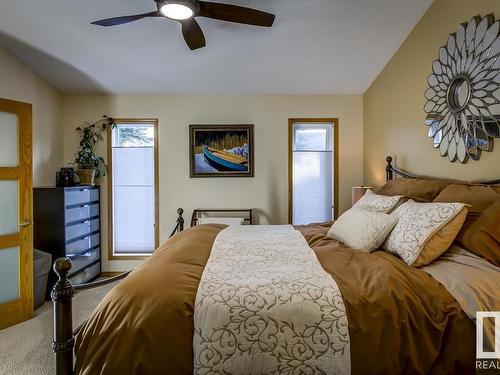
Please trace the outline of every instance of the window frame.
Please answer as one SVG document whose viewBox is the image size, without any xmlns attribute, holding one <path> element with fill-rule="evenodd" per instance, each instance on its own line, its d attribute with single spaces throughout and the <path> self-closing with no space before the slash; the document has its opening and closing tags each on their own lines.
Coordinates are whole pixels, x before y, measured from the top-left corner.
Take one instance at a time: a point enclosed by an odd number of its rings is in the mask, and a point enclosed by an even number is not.
<svg viewBox="0 0 500 375">
<path fill-rule="evenodd" d="M 143 260 L 148 258 L 153 254 L 143 255 L 123 255 L 114 253 L 114 237 L 113 192 L 113 183 L 112 128 L 108 126 L 107 135 L 107 168 L 108 172 L 107 179 L 108 221 L 108 260 Z M 154 126 L 154 194 L 155 202 L 154 206 L 155 234 L 155 250 L 159 247 L 159 168 L 158 164 L 159 160 L 158 147 L 158 126 L 159 122 L 157 118 L 114 118 L 116 125 L 137 124 L 149 124 Z"/>
<path fill-rule="evenodd" d="M 338 137 L 339 131 L 339 123 L 338 118 L 289 118 L 288 125 L 288 223 L 292 225 L 293 207 L 293 128 L 295 124 L 307 123 L 310 124 L 321 124 L 328 123 L 333 125 L 332 133 L 333 137 L 333 174 L 332 172 L 333 180 L 333 219 L 335 220 L 338 216 L 339 209 L 338 205 L 339 189 L 339 141 Z"/>
</svg>

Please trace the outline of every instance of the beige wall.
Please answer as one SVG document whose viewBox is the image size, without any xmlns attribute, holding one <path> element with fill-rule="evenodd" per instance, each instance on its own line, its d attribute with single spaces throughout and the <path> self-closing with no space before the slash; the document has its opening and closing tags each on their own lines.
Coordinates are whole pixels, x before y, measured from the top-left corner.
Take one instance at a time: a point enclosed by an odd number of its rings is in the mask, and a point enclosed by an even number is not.
<svg viewBox="0 0 500 375">
<path fill-rule="evenodd" d="M 415 173 L 467 180 L 500 178 L 500 139 L 496 139 L 494 152 L 483 152 L 480 161 L 470 161 L 466 164 L 450 163 L 447 158 L 442 158 L 437 150 L 433 149 L 432 139 L 427 137 L 427 128 L 424 124 L 425 116 L 423 109 L 425 102 L 426 78 L 431 72 L 431 64 L 437 57 L 438 48 L 446 44 L 448 35 L 456 31 L 459 24 L 470 20 L 472 16 L 479 15 L 483 16 L 492 12 L 498 17 L 500 16 L 500 0 L 435 0 L 428 10 L 400 48 L 364 95 L 364 183 L 378 186 L 384 183 L 385 155 L 394 155 L 397 160 L 397 166 Z"/>
<path fill-rule="evenodd" d="M 260 223 L 287 223 L 288 185 L 287 172 L 288 154 L 288 118 L 299 117 L 339 117 L 340 163 L 340 210 L 350 208 L 351 187 L 362 183 L 362 141 L 363 135 L 362 96 L 108 96 L 67 96 L 63 100 L 64 148 L 64 162 L 70 162 L 78 146 L 78 137 L 74 129 L 84 121 L 92 121 L 104 114 L 116 117 L 133 118 L 148 117 L 159 118 L 160 230 L 162 242 L 166 239 L 175 222 L 177 207 L 183 207 L 186 211 L 186 218 L 190 217 L 193 209 L 198 207 L 257 208 Z M 188 124 L 255 124 L 255 178 L 203 179 L 189 179 Z M 131 265 L 120 262 L 109 263 L 104 259 L 103 270 L 125 269 Z M 106 155 L 104 142 L 100 147 L 101 154 Z M 103 217 L 106 218 L 105 203 L 103 198 Z M 102 232 L 107 233 L 104 218 Z M 106 197 L 105 183 L 101 194 Z M 107 253 L 106 244 L 103 244 L 103 254 Z"/>
<path fill-rule="evenodd" d="M 50 185 L 55 183 L 55 173 L 60 167 L 62 160 L 62 138 L 60 122 L 60 95 L 54 88 L 41 79 L 25 66 L 13 57 L 0 48 L 0 97 L 8 99 L 30 103 L 33 105 L 33 180 L 34 186 Z"/>
</svg>

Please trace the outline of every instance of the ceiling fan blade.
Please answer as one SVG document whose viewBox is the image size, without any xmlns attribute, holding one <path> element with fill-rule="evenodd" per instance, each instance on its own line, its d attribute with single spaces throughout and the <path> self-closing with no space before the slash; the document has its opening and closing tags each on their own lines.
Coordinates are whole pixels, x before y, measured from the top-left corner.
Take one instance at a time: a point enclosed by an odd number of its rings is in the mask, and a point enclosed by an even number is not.
<svg viewBox="0 0 500 375">
<path fill-rule="evenodd" d="M 204 35 L 202 30 L 200 26 L 197 21 L 193 17 L 190 20 L 180 21 L 182 28 L 182 33 L 186 42 L 188 46 L 191 50 L 195 50 L 200 48 L 205 47 L 206 43 Z"/>
<path fill-rule="evenodd" d="M 199 1 L 199 13 L 196 15 L 199 16 L 232 22 L 258 26 L 269 27 L 273 25 L 276 15 L 253 9 L 235 5 L 215 3 L 211 2 Z"/>
<path fill-rule="evenodd" d="M 110 18 L 97 21 L 91 23 L 91 24 L 108 27 L 111 26 L 115 26 L 128 23 L 148 17 L 159 17 L 163 15 L 158 11 L 151 12 L 142 14 L 126 16 Z"/>
</svg>

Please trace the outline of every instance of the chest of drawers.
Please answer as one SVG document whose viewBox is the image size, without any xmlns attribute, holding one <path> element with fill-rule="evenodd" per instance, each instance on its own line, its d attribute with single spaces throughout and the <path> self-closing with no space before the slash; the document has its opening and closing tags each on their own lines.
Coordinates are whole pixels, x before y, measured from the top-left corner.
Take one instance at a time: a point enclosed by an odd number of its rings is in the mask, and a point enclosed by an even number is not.
<svg viewBox="0 0 500 375">
<path fill-rule="evenodd" d="M 63 188 L 50 187 L 34 188 L 34 247 L 45 252 L 52 254 L 53 261 L 60 257 L 67 257 L 71 259 L 73 265 L 68 278 L 75 284 L 87 282 L 97 277 L 101 272 L 100 229 L 100 192 L 98 186 L 78 186 Z M 58 277 L 51 270 L 47 287 L 48 294 Z"/>
</svg>

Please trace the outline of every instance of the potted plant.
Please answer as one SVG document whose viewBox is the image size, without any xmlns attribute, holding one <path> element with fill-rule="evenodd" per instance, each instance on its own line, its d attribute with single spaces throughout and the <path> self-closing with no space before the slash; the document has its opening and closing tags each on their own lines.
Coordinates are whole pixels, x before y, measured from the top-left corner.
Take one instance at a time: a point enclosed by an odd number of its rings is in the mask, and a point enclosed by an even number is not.
<svg viewBox="0 0 500 375">
<path fill-rule="evenodd" d="M 113 127 L 116 126 L 114 119 L 106 115 L 101 119 L 93 124 L 85 123 L 85 126 L 79 127 L 76 129 L 81 138 L 80 143 L 80 149 L 75 155 L 75 161 L 71 164 L 76 167 L 80 182 L 81 185 L 94 185 L 97 178 L 106 176 L 107 169 L 103 158 L 95 154 L 94 147 L 97 143 L 103 140 L 103 134 L 109 126 Z"/>
</svg>

